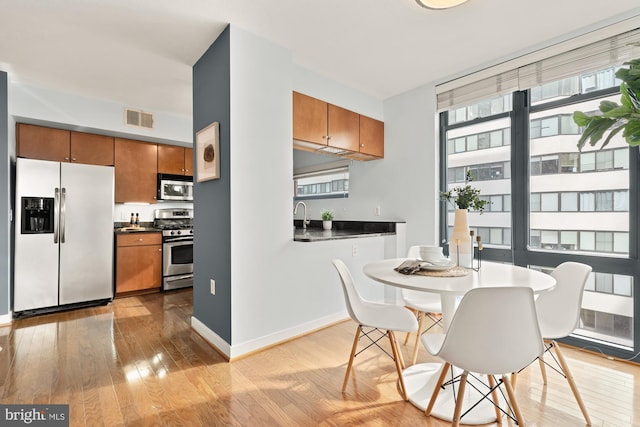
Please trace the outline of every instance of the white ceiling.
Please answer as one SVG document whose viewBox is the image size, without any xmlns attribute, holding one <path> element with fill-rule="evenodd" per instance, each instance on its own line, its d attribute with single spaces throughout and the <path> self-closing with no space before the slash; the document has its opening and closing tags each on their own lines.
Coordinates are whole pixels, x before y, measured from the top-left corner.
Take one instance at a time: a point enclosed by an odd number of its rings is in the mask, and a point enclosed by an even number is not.
<svg viewBox="0 0 640 427">
<path fill-rule="evenodd" d="M 640 13 L 637 0 L 618 0 L 605 3 L 581 0 L 473 0 L 452 9 L 436 11 L 419 7 L 413 0 L 27 0 L 0 0 L 0 70 L 8 71 L 11 81 L 118 102 L 129 107 L 187 115 L 191 114 L 191 67 L 229 23 L 290 49 L 295 63 L 377 98 L 384 99 L 433 81 L 438 81 L 548 43 L 571 34 Z"/>
</svg>

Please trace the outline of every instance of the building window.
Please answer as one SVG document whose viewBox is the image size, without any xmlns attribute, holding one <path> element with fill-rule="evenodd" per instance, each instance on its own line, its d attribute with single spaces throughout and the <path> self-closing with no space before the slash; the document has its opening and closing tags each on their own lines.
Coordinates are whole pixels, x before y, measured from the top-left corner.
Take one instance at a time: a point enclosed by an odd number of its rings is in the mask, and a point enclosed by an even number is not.
<svg viewBox="0 0 640 427">
<path fill-rule="evenodd" d="M 327 198 L 343 198 L 348 197 L 349 191 L 349 173 L 348 166 L 335 167 L 335 163 L 325 167 L 321 165 L 308 168 L 303 171 L 296 171 L 294 174 L 294 183 L 295 195 L 294 200 L 316 199 Z"/>
</svg>

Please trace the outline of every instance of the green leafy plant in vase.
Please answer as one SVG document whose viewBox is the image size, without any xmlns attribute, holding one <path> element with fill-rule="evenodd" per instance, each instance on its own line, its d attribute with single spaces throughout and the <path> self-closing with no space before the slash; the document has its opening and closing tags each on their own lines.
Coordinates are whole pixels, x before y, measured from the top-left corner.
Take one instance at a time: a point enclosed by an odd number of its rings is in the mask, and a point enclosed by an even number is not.
<svg viewBox="0 0 640 427">
<path fill-rule="evenodd" d="M 473 250 L 468 221 L 468 213 L 470 208 L 481 213 L 489 202 L 480 198 L 480 190 L 471 186 L 470 182 L 474 180 L 469 169 L 465 177 L 465 185 L 455 187 L 448 191 L 440 193 L 440 199 L 453 204 L 456 208 L 454 215 L 454 224 L 453 229 L 449 243 L 449 253 L 450 259 L 460 266 L 469 268 L 472 267 L 473 255 Z"/>
<path fill-rule="evenodd" d="M 326 230 L 331 230 L 332 228 L 332 222 L 334 218 L 334 212 L 331 210 L 326 209 L 321 211 L 321 218 L 323 222 L 323 229 Z"/>
</svg>

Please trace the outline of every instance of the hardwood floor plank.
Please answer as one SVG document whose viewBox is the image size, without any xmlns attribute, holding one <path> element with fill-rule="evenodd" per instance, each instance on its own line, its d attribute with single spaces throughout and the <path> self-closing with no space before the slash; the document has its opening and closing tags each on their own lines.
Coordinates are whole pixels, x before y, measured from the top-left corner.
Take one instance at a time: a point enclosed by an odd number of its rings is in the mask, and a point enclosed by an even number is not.
<svg viewBox="0 0 640 427">
<path fill-rule="evenodd" d="M 67 403 L 70 408 L 70 425 L 88 427 L 101 426 L 367 426 L 416 425 L 431 427 L 450 426 L 449 422 L 430 417 L 401 399 L 397 386 L 397 378 L 392 360 L 377 350 L 368 350 L 358 356 L 345 394 L 341 390 L 355 325 L 349 320 L 229 363 L 190 328 L 192 294 L 189 290 L 163 294 L 159 293 L 121 298 L 109 305 L 17 320 L 11 326 L 0 328 L 0 403 Z M 578 349 L 562 347 L 594 426 L 640 426 L 640 369 L 638 365 L 611 360 Z M 584 420 L 564 378 L 548 369 L 549 385 L 543 385 L 538 366 L 534 364 L 519 375 L 515 392 L 528 427 L 584 426 Z M 399 343 L 406 360 L 413 350 L 412 340 L 406 345 Z M 437 361 L 420 348 L 418 362 Z M 512 421 L 503 420 L 502 427 L 516 426 Z"/>
</svg>

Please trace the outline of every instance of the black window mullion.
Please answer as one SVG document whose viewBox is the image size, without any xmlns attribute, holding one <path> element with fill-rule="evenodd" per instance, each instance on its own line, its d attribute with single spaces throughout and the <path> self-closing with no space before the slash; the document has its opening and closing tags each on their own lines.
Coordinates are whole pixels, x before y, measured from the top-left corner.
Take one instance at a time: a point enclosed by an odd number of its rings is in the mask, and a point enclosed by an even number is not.
<svg viewBox="0 0 640 427">
<path fill-rule="evenodd" d="M 513 108 L 511 118 L 511 158 L 512 228 L 512 241 L 513 263 L 517 265 L 527 265 L 527 254 L 529 222 L 529 186 L 528 182 L 529 170 L 529 110 L 527 98 L 527 92 L 520 91 L 513 94 Z"/>
</svg>

